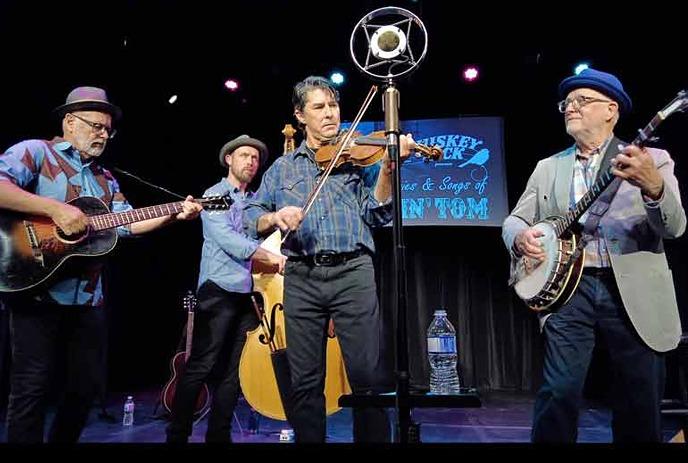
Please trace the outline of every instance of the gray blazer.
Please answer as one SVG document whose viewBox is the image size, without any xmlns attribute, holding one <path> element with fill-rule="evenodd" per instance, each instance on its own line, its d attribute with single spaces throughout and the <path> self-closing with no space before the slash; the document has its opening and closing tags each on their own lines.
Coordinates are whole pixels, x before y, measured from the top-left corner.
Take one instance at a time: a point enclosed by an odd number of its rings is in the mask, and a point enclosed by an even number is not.
<svg viewBox="0 0 688 463">
<path fill-rule="evenodd" d="M 642 340 L 655 351 L 664 352 L 675 348 L 680 340 L 681 328 L 672 275 L 667 263 L 663 245 L 663 238 L 676 238 L 684 233 L 686 226 L 686 214 L 681 204 L 678 182 L 674 174 L 674 162 L 667 151 L 648 148 L 664 180 L 664 193 L 656 206 L 646 205 L 639 188 L 623 181 L 606 214 L 602 217 L 599 227 L 608 249 L 614 274 L 624 306 L 632 323 Z M 526 188 L 512 212 L 503 222 L 502 237 L 512 256 L 512 279 L 515 265 L 514 240 L 519 232 L 537 222 L 553 215 L 563 215 L 568 209 L 576 149 L 571 148 L 539 161 L 527 184 Z"/>
</svg>

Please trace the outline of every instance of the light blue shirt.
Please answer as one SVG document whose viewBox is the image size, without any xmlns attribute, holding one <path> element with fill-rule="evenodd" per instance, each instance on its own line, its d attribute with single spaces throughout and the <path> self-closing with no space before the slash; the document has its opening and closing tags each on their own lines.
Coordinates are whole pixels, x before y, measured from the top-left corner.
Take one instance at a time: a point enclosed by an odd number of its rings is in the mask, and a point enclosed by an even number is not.
<svg viewBox="0 0 688 463">
<path fill-rule="evenodd" d="M 251 257 L 259 246 L 258 242 L 247 237 L 243 230 L 242 223 L 242 211 L 244 201 L 253 195 L 249 192 L 243 193 L 224 178 L 219 182 L 205 191 L 204 196 L 229 194 L 234 202 L 228 211 L 220 212 L 201 212 L 204 239 L 198 284 L 199 288 L 205 281 L 210 280 L 228 292 L 250 293 L 253 289 L 251 270 Z"/>
</svg>

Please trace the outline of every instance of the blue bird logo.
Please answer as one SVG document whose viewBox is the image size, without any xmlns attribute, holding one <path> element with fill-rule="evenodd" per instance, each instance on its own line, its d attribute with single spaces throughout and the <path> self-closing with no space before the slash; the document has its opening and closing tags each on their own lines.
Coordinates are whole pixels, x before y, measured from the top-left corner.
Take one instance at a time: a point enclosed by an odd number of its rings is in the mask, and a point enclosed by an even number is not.
<svg viewBox="0 0 688 463">
<path fill-rule="evenodd" d="M 489 159 L 490 154 L 489 149 L 483 148 L 476 153 L 469 159 L 460 165 L 461 168 L 467 165 L 472 164 L 476 165 L 481 166 L 486 163 Z"/>
</svg>

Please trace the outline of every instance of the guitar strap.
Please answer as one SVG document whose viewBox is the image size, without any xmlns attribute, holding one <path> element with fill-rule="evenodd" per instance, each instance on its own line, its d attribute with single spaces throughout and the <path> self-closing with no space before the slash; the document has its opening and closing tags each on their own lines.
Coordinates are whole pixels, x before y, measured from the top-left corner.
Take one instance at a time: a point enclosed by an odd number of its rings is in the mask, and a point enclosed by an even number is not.
<svg viewBox="0 0 688 463">
<path fill-rule="evenodd" d="M 601 219 L 608 210 L 613 199 L 621 184 L 623 179 L 616 177 L 600 196 L 594 201 L 587 211 L 588 215 L 584 224 L 582 230 L 584 244 L 591 240 L 595 231 L 598 227 Z M 620 144 L 627 144 L 615 137 L 608 144 L 608 145 L 597 173 L 596 180 L 603 173 L 611 169 L 611 159 L 619 153 L 617 146 Z"/>
</svg>

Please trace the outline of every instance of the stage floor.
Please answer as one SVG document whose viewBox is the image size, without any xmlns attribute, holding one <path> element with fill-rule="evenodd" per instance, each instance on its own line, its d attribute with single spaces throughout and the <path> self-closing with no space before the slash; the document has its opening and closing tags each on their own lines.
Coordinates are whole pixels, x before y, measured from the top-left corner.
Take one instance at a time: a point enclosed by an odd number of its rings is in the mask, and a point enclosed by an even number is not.
<svg viewBox="0 0 688 463">
<path fill-rule="evenodd" d="M 421 424 L 421 441 L 425 443 L 525 443 L 529 442 L 533 400 L 533 395 L 494 392 L 482 396 L 483 407 L 479 408 L 453 409 L 418 409 L 413 411 L 413 420 Z M 95 407 L 80 440 L 85 443 L 164 443 L 166 420 L 160 407 L 156 413 L 157 391 L 144 391 L 133 394 L 136 402 L 135 420 L 133 427 L 125 427 L 121 425 L 123 403 L 127 393 L 110 394 L 105 409 L 109 416 L 102 416 L 103 408 Z M 232 437 L 234 443 L 279 443 L 280 431 L 289 427 L 286 422 L 269 419 L 258 415 L 257 430 L 249 407 L 243 399 L 239 401 L 233 426 Z M 580 412 L 579 443 L 611 443 L 610 411 L 598 405 L 590 404 Z M 327 441 L 334 443 L 352 443 L 351 410 L 344 409 L 328 417 L 327 430 Z M 664 440 L 669 441 L 680 427 L 676 419 L 664 418 Z M 195 426 L 189 442 L 203 442 L 207 422 L 204 417 Z M 5 442 L 4 418 L 0 427 L 0 441 Z M 394 420 L 395 414 L 392 408 L 389 416 Z"/>
</svg>

